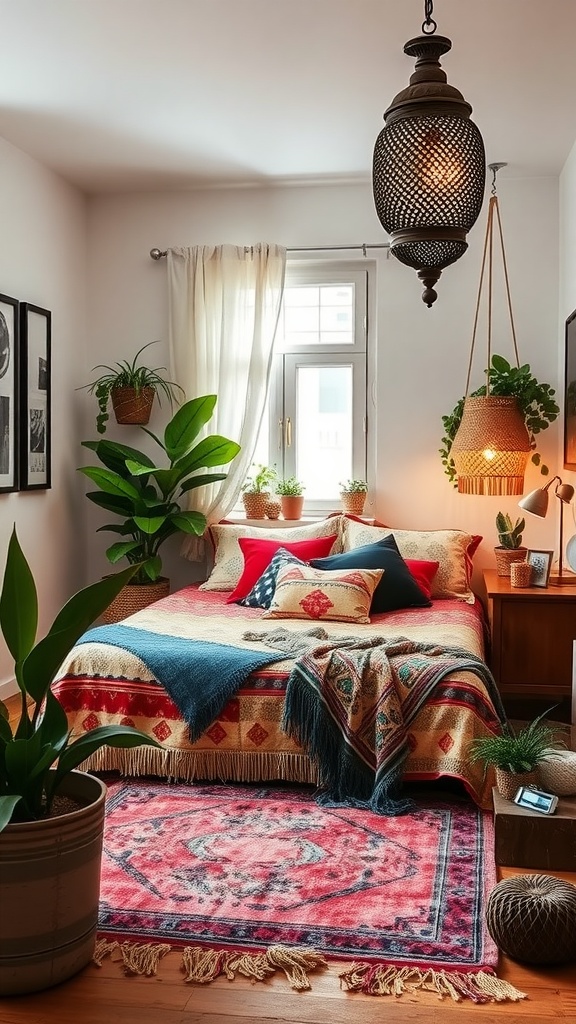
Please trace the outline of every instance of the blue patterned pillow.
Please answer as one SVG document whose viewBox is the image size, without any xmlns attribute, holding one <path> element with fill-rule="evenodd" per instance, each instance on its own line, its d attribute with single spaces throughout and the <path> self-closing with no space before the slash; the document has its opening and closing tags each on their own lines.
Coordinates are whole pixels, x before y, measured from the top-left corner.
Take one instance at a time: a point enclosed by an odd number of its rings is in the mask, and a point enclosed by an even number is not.
<svg viewBox="0 0 576 1024">
<path fill-rule="evenodd" d="M 269 609 L 275 592 L 278 573 L 283 566 L 289 563 L 294 563 L 303 565 L 307 564 L 284 548 L 280 548 L 274 555 L 269 564 L 247 595 L 235 603 L 249 607 Z"/>
</svg>

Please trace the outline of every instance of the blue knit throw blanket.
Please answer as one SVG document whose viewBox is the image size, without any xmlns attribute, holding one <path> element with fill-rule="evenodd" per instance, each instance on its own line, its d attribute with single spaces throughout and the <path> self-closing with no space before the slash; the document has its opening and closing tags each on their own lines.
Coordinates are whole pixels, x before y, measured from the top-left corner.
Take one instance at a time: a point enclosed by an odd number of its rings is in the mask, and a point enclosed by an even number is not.
<svg viewBox="0 0 576 1024">
<path fill-rule="evenodd" d="M 147 667 L 151 674 L 166 690 L 189 726 L 191 741 L 197 740 L 201 734 L 218 716 L 226 704 L 252 672 L 265 665 L 284 659 L 287 655 L 283 651 L 243 649 L 229 645 L 184 638 L 121 625 L 106 625 L 93 628 L 82 635 L 76 643 L 100 642 L 121 648 L 139 658 Z"/>
</svg>

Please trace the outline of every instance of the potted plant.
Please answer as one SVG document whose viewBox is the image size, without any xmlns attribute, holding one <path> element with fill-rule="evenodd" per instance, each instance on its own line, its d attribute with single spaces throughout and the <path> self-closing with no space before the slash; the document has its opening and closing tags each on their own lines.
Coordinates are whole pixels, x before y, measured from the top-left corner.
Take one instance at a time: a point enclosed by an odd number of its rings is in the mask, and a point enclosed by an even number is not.
<svg viewBox="0 0 576 1024">
<path fill-rule="evenodd" d="M 251 473 L 242 487 L 242 496 L 246 517 L 250 519 L 261 519 L 266 518 L 266 509 L 271 497 L 271 488 L 275 483 L 277 476 L 276 469 L 262 464 L 253 464 Z"/>
<path fill-rule="evenodd" d="M 518 519 L 513 524 L 509 513 L 498 512 L 496 518 L 496 527 L 500 544 L 494 548 L 498 575 L 504 577 L 510 577 L 511 573 L 510 567 L 513 562 L 526 560 L 527 548 L 522 546 L 522 537 L 525 526 L 525 518 Z"/>
<path fill-rule="evenodd" d="M 285 520 L 298 520 L 301 518 L 304 501 L 304 485 L 294 477 L 290 477 L 277 481 L 275 487 L 276 493 L 279 495 L 282 515 Z"/>
<path fill-rule="evenodd" d="M 87 497 L 98 506 L 114 514 L 121 521 L 99 527 L 99 531 L 118 533 L 121 537 L 105 551 L 108 561 L 115 564 L 124 559 L 138 567 L 131 580 L 103 615 L 104 622 L 113 622 L 151 603 L 169 592 L 169 581 L 161 577 L 162 563 L 159 551 L 168 538 L 179 532 L 202 536 L 206 528 L 206 517 L 201 512 L 181 509 L 180 502 L 191 490 L 226 478 L 225 472 L 203 473 L 204 469 L 229 464 L 241 449 L 237 443 L 219 435 L 209 435 L 196 442 L 199 433 L 212 416 L 216 401 L 216 395 L 207 395 L 189 401 L 180 407 L 166 426 L 162 439 L 142 428 L 159 445 L 168 464 L 160 467 L 146 453 L 110 440 L 84 441 L 83 446 L 93 451 L 103 465 L 83 467 L 79 470 L 97 486 L 98 490 L 88 492 Z"/>
<path fill-rule="evenodd" d="M 349 479 L 339 484 L 341 491 L 340 495 L 343 511 L 355 515 L 361 516 L 363 512 L 368 488 L 367 484 L 364 480 L 354 479 Z"/>
<path fill-rule="evenodd" d="M 505 799 L 512 800 L 519 787 L 538 784 L 538 766 L 555 745 L 554 730 L 541 721 L 550 711 L 546 711 L 532 722 L 516 731 L 508 722 L 500 735 L 478 738 L 471 743 L 470 756 L 472 761 L 482 761 L 487 765 L 492 765 L 495 769 L 497 790 Z"/>
<path fill-rule="evenodd" d="M 137 352 L 131 362 L 123 360 L 111 366 L 100 364 L 93 367 L 93 371 L 100 369 L 107 371 L 83 387 L 96 396 L 99 410 L 96 421 L 98 433 L 104 434 L 109 417 L 108 407 L 111 400 L 117 423 L 122 424 L 143 425 L 148 424 L 155 394 L 161 406 L 161 393 L 167 398 L 172 411 L 174 402 L 185 395 L 180 385 L 166 379 L 162 374 L 166 367 L 151 368 L 137 364 L 138 358 L 145 349 L 159 342 L 155 341 L 146 344 Z"/>
<path fill-rule="evenodd" d="M 542 463 L 540 455 L 536 450 L 535 435 L 548 427 L 559 415 L 559 407 L 554 398 L 555 391 L 548 383 L 540 384 L 532 374 L 529 364 L 513 368 L 506 359 L 499 355 L 493 355 L 488 374 L 489 393 L 495 396 L 512 396 L 516 398 L 529 434 L 533 451 L 531 457 L 533 464 L 540 467 L 542 475 L 548 475 L 549 471 L 548 467 Z M 449 415 L 442 417 L 444 432 L 439 451 L 444 469 L 450 481 L 457 487 L 455 466 L 449 452 L 462 419 L 465 398 L 462 397 Z M 486 384 L 471 393 L 471 398 L 486 395 Z"/>
<path fill-rule="evenodd" d="M 129 726 L 107 726 L 94 729 L 70 742 L 67 716 L 50 687 L 64 657 L 136 570 L 131 566 L 76 593 L 58 614 L 47 634 L 37 643 L 38 607 L 36 585 L 14 529 L 9 543 L 0 601 L 0 630 L 14 661 L 14 670 L 21 697 L 21 712 L 12 732 L 7 706 L 0 700 L 0 952 L 0 995 L 37 991 L 65 980 L 88 963 L 92 957 L 98 916 L 100 866 L 106 786 L 94 776 L 75 769 L 101 746 L 132 747 L 142 744 L 158 746 L 157 742 Z"/>
</svg>

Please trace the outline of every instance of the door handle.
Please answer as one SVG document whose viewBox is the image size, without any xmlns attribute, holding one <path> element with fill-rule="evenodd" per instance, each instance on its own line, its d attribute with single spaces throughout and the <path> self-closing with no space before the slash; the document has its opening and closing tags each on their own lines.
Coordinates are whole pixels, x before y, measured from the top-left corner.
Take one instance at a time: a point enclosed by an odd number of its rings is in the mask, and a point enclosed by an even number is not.
<svg viewBox="0 0 576 1024">
<path fill-rule="evenodd" d="M 285 434 L 285 443 L 286 447 L 290 447 L 292 443 L 292 427 L 291 418 L 287 417 L 286 421 Z"/>
</svg>

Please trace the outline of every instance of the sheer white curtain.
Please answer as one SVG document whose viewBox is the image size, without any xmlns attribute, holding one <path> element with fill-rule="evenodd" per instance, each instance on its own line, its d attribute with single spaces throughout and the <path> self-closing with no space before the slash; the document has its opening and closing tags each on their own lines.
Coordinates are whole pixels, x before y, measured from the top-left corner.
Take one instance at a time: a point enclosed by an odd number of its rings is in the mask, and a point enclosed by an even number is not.
<svg viewBox="0 0 576 1024">
<path fill-rule="evenodd" d="M 242 450 L 227 470 L 227 480 L 190 492 L 190 505 L 205 514 L 209 523 L 216 522 L 227 514 L 235 503 L 251 465 L 265 405 L 275 337 L 284 285 L 286 250 L 278 245 L 260 243 L 252 246 L 219 245 L 168 249 L 169 340 L 173 377 L 184 388 L 188 399 L 207 394 L 217 394 L 215 413 L 204 432 L 221 434 L 240 443 Z M 199 557 L 198 546 L 191 537 L 184 550 L 190 557 Z"/>
</svg>

